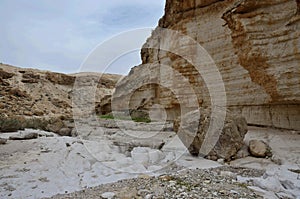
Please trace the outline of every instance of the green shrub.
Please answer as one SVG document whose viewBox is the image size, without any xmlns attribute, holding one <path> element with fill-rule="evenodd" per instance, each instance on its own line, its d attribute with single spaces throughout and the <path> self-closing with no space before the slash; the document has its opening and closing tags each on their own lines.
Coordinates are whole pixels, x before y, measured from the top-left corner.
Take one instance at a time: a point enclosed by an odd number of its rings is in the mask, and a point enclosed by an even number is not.
<svg viewBox="0 0 300 199">
<path fill-rule="evenodd" d="M 127 116 L 120 116 L 114 117 L 113 115 L 109 114 L 107 115 L 100 115 L 99 117 L 102 119 L 109 119 L 124 120 L 129 120 L 127 121 L 133 120 L 135 122 L 140 122 L 149 123 L 152 121 L 148 118 L 138 117 L 131 118 L 130 116 L 125 117 Z"/>
<path fill-rule="evenodd" d="M 14 132 L 19 130 L 23 130 L 25 127 L 25 121 L 24 117 L 19 117 L 16 116 L 12 117 L 0 117 L 0 132 Z"/>
</svg>

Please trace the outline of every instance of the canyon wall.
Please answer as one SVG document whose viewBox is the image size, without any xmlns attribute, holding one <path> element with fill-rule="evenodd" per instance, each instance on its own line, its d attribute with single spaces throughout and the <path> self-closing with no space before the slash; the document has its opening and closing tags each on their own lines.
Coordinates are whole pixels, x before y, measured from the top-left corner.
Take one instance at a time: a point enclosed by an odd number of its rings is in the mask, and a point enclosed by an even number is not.
<svg viewBox="0 0 300 199">
<path fill-rule="evenodd" d="M 97 82 L 97 89 L 95 94 L 96 98 L 96 103 L 101 100 L 104 96 L 111 94 L 114 88 L 116 83 L 121 77 L 120 75 L 89 73 L 65 74 L 33 69 L 20 68 L 0 63 L 0 117 L 12 117 L 16 116 L 37 117 L 58 117 L 71 118 L 73 117 L 72 106 L 72 100 L 75 80 L 82 83 L 81 87 L 85 90 L 85 84 L 89 85 L 90 82 Z"/>
<path fill-rule="evenodd" d="M 183 96 L 186 104 L 195 104 L 188 101 L 194 98 L 188 96 L 192 93 L 187 92 L 187 84 L 182 82 L 178 76 L 182 76 L 188 80 L 188 85 L 197 97 L 198 105 L 204 107 L 211 106 L 211 95 L 205 82 L 202 73 L 196 70 L 195 66 L 177 54 L 160 49 L 164 44 L 159 34 L 159 28 L 164 28 L 174 30 L 188 36 L 200 44 L 209 54 L 218 68 L 225 86 L 227 107 L 233 112 L 242 114 L 247 120 L 249 124 L 300 130 L 300 0 L 170 0 L 166 0 L 165 15 L 160 19 L 158 27 L 143 47 L 141 54 L 143 64 L 132 69 L 129 75 L 118 84 L 116 91 L 120 91 L 139 82 L 146 82 L 141 87 L 132 90 L 131 94 L 126 95 L 131 109 L 151 109 L 156 103 L 165 108 L 168 119 L 172 120 L 182 113 L 179 94 Z M 197 57 L 196 52 L 189 44 L 177 42 L 177 46 L 187 53 Z M 121 92 L 116 92 L 115 100 L 125 99 Z M 149 84 L 145 79 L 149 78 L 149 72 L 152 80 L 158 78 Z M 178 92 L 174 92 L 160 83 L 164 85 L 170 85 Z M 169 65 L 173 70 L 163 69 L 162 65 Z"/>
<path fill-rule="evenodd" d="M 95 112 L 95 106 L 98 106 L 102 98 L 112 93 L 116 83 L 122 76 L 110 74 L 90 73 L 85 72 L 73 74 L 66 74 L 27 68 L 20 68 L 0 63 L 0 132 L 13 132 L 27 128 L 32 129 L 38 129 L 53 132 L 63 136 L 77 135 L 76 129 L 74 129 L 74 120 L 76 119 Z M 93 107 L 89 109 L 85 108 L 82 112 L 75 111 L 79 104 L 82 105 L 84 100 L 84 107 Z M 87 94 L 92 85 L 94 87 L 93 98 L 87 98 Z"/>
</svg>

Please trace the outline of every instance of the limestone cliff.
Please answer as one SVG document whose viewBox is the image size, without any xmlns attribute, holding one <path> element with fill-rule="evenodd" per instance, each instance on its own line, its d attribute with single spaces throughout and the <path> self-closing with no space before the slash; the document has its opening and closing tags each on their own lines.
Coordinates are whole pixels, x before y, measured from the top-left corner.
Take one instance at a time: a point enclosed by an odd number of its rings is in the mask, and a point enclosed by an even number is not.
<svg viewBox="0 0 300 199">
<path fill-rule="evenodd" d="M 300 0 L 294 0 L 171 0 L 166 0 L 165 14 L 159 22 L 159 28 L 165 28 L 175 30 L 192 38 L 205 48 L 214 61 L 221 75 L 225 85 L 227 106 L 233 112 L 241 113 L 247 120 L 249 124 L 268 126 L 291 129 L 300 129 Z M 163 44 L 157 35 L 159 31 L 154 31 L 142 49 L 141 54 L 144 65 L 133 68 L 129 75 L 118 85 L 117 89 L 124 89 L 126 86 L 142 79 L 144 73 L 151 73 L 154 80 L 156 75 L 161 76 L 161 64 L 171 66 L 176 72 L 164 73 L 164 79 L 169 79 L 172 85 L 176 85 L 177 89 L 185 90 L 186 84 L 182 84 L 178 79 L 178 73 L 188 79 L 197 97 L 198 104 L 205 107 L 211 105 L 211 99 L 201 73 L 199 74 L 193 65 L 176 54 L 159 49 Z M 177 96 L 165 87 L 150 83 L 134 90 L 130 96 L 130 108 L 142 108 L 149 109 L 155 104 L 160 104 L 166 109 L 169 119 L 173 119 L 180 114 L 180 104 Z M 183 43 L 181 47 L 189 54 L 194 54 L 193 48 Z M 149 48 L 156 45 L 157 49 Z M 116 95 L 117 100 L 122 95 Z"/>
</svg>

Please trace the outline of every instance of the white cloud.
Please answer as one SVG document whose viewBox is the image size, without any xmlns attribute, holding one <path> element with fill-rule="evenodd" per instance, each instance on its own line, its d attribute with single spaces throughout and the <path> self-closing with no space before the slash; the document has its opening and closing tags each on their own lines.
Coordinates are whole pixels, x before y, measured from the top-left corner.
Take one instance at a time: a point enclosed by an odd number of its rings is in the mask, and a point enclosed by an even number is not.
<svg viewBox="0 0 300 199">
<path fill-rule="evenodd" d="M 162 16 L 164 1 L 129 0 L 113 0 L 105 1 L 89 0 L 85 1 L 73 0 L 67 0 L 63 1 L 59 0 L 33 0 L 29 1 L 23 0 L 1 0 L 0 5 L 0 22 L 1 28 L 0 35 L 1 39 L 0 46 L 0 62 L 26 67 L 39 67 L 37 68 L 65 72 L 73 72 L 77 70 L 83 60 L 93 48 L 106 39 L 118 33 L 135 28 L 156 26 L 158 19 Z M 132 60 L 138 60 L 132 58 L 122 59 L 129 67 Z M 117 65 L 112 72 L 118 73 L 123 70 L 117 70 Z"/>
</svg>

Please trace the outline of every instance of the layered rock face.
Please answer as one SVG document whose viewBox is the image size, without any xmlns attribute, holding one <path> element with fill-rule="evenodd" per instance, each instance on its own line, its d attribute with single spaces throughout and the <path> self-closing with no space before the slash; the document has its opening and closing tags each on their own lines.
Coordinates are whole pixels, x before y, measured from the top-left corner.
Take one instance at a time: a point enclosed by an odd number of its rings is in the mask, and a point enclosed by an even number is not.
<svg viewBox="0 0 300 199">
<path fill-rule="evenodd" d="M 79 84 L 79 88 L 85 89 L 85 86 L 96 83 L 95 96 L 93 106 L 95 102 L 100 102 L 103 97 L 111 94 L 116 83 L 121 76 L 120 75 L 87 73 L 82 73 L 69 75 L 33 69 L 25 69 L 3 64 L 0 64 L 0 131 L 14 131 L 18 129 L 29 128 L 37 128 L 51 131 L 59 133 L 58 127 L 63 125 L 59 125 L 56 121 L 57 118 L 61 118 L 63 120 L 68 119 L 72 120 L 73 115 L 72 104 L 75 81 Z M 54 127 L 47 126 L 51 118 L 56 118 L 53 122 L 50 122 Z"/>
<path fill-rule="evenodd" d="M 210 55 L 217 67 L 225 86 L 227 107 L 233 112 L 243 115 L 249 124 L 300 130 L 300 0 L 278 0 L 274 1 L 260 0 L 166 0 L 165 14 L 159 22 L 159 27 L 173 30 L 190 37 L 203 47 Z M 187 84 L 178 79 L 180 75 L 188 80 L 188 86 L 192 88 L 194 93 L 197 97 L 198 106 L 205 107 L 211 106 L 213 102 L 204 76 L 209 73 L 196 70 L 195 66 L 175 53 L 166 51 L 161 48 L 167 41 L 159 35 L 161 31 L 154 31 L 146 43 L 141 53 L 143 65 L 133 68 L 129 75 L 118 85 L 117 89 L 123 89 L 141 80 L 144 73 L 151 74 L 151 79 L 159 78 L 158 83 L 148 84 L 134 90 L 128 99 L 130 100 L 130 108 L 142 108 L 149 109 L 155 104 L 159 104 L 164 107 L 170 120 L 174 119 L 181 114 L 179 95 L 159 83 L 165 82 L 180 91 L 186 91 Z M 191 44 L 180 41 L 174 41 L 168 45 L 181 48 L 186 55 L 197 56 L 196 52 Z M 191 93 L 185 92 L 186 99 L 185 103 L 190 105 L 189 101 Z M 171 69 L 168 73 L 160 65 L 169 65 Z M 116 99 L 121 98 L 121 95 L 116 95 Z"/>
</svg>

